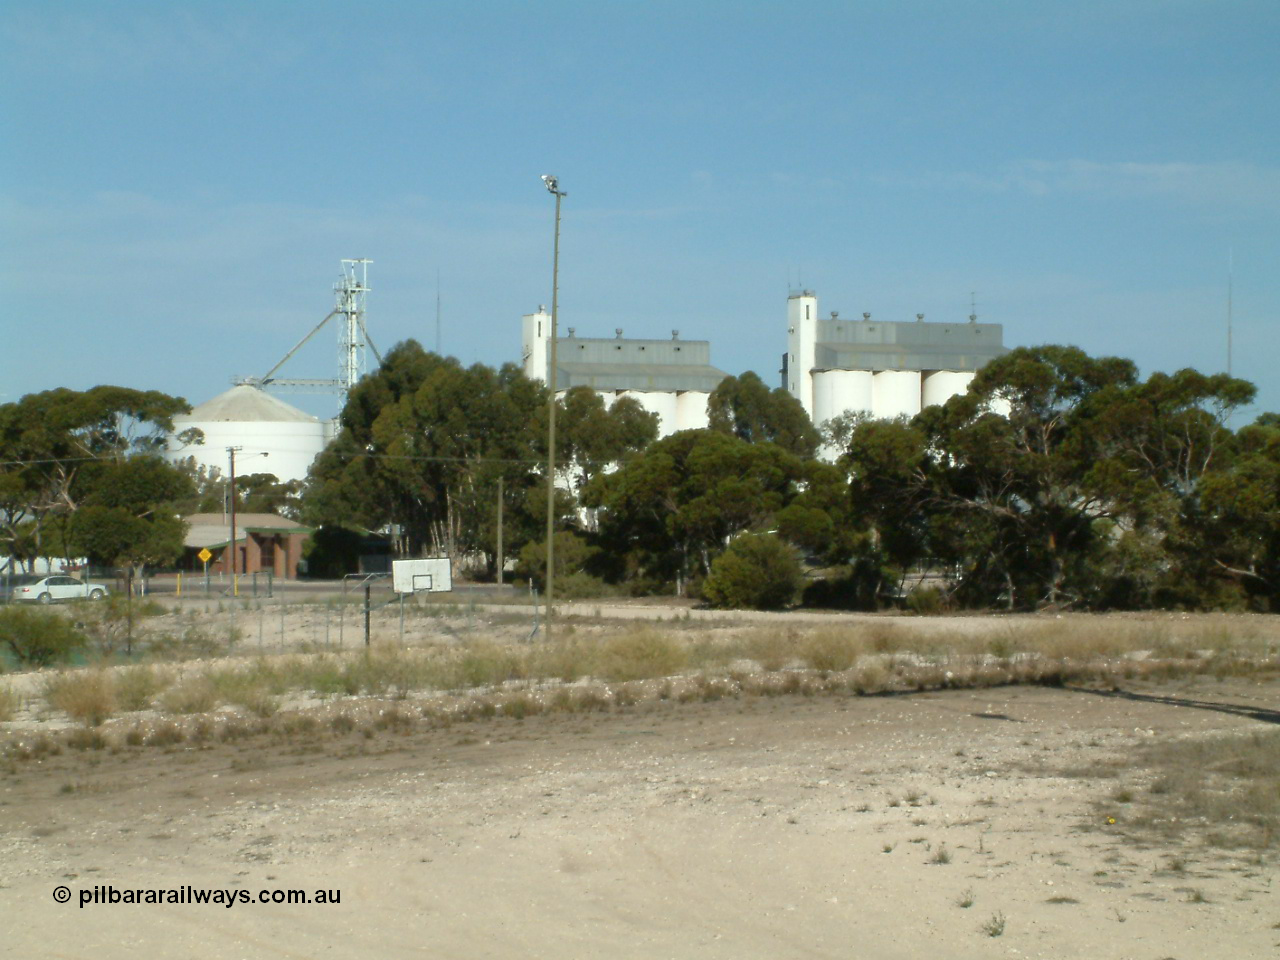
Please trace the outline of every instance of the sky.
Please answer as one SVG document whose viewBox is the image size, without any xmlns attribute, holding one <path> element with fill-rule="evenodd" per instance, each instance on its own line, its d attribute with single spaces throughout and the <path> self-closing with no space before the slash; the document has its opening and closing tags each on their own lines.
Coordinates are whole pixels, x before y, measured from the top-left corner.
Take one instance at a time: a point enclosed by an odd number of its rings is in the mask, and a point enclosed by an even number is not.
<svg viewBox="0 0 1280 960">
<path fill-rule="evenodd" d="M 1001 322 L 1007 346 L 1065 343 L 1135 360 L 1142 371 L 1226 370 L 1228 313 L 1233 330 L 1232 372 L 1258 385 L 1258 402 L 1235 421 L 1280 408 L 1280 11 L 1274 0 L 835 2 L 423 2 L 48 0 L 0 5 L 5 56 L 0 68 L 0 304 L 0 403 L 40 390 L 110 383 L 165 391 L 198 403 L 226 390 L 233 375 L 262 375 L 331 309 L 341 258 L 369 257 L 368 330 L 381 350 L 410 337 L 432 350 L 439 347 L 467 364 L 520 361 L 520 316 L 550 302 L 554 202 L 538 177 L 555 173 L 562 189 L 559 322 L 585 336 L 627 335 L 711 340 L 713 364 L 732 374 L 754 369 L 773 384 L 786 343 L 785 298 L 798 285 L 817 292 L 821 310 L 882 318 Z M 324 330 L 280 372 L 295 377 L 337 376 L 336 331 Z M 288 394 L 283 399 L 321 415 L 336 413 L 336 398 Z"/>
</svg>

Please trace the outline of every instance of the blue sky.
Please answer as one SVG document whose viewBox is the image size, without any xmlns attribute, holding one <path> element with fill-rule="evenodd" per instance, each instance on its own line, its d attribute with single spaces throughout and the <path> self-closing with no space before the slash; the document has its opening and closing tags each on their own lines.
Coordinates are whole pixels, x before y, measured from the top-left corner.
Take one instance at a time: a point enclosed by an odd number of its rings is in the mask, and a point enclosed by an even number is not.
<svg viewBox="0 0 1280 960">
<path fill-rule="evenodd" d="M 1129 356 L 1149 371 L 1225 368 L 1228 258 L 1234 256 L 1235 372 L 1259 385 L 1258 411 L 1280 407 L 1280 3 L 1262 2 L 1035 2 L 547 3 L 111 2 L 5 4 L 1 107 L 7 147 L 0 156 L 5 347 L 0 358 L 0 402 L 49 387 L 112 382 L 173 392 L 198 403 L 225 389 L 231 375 L 263 373 L 330 309 L 341 257 L 372 257 L 369 328 L 381 348 L 410 336 L 434 347 L 438 272 L 444 350 L 468 363 L 519 360 L 519 316 L 550 300 L 552 205 L 538 175 L 557 173 L 564 189 L 560 321 L 582 334 L 709 338 L 714 364 L 734 374 L 752 368 L 773 383 L 785 343 L 785 295 L 797 282 L 818 292 L 822 309 L 894 319 L 963 320 L 975 295 L 980 318 L 1004 324 L 1006 344 L 1073 343 L 1093 353 Z M 327 332 L 285 369 L 292 376 L 335 376 L 336 342 Z M 323 414 L 335 401 L 290 394 L 288 401 Z"/>
</svg>

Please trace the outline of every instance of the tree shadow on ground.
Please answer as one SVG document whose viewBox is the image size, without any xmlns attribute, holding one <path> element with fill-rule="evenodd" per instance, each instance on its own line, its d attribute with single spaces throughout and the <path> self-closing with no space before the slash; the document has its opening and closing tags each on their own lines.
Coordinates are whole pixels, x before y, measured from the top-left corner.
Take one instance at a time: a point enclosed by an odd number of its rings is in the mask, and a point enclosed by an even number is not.
<svg viewBox="0 0 1280 960">
<path fill-rule="evenodd" d="M 1239 704 L 1226 703 L 1173 696 L 1152 695 L 1120 690 L 1104 690 L 1066 687 L 1074 692 L 1138 702 L 1151 703 L 1207 710 L 1240 716 L 1266 723 L 1280 724 L 1280 711 L 1268 708 Z"/>
</svg>

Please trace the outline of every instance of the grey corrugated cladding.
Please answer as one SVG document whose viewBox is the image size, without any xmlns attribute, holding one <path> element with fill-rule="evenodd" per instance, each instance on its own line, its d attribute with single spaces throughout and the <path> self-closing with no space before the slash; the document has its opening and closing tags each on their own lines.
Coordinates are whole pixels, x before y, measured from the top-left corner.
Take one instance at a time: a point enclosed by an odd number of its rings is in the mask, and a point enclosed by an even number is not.
<svg viewBox="0 0 1280 960">
<path fill-rule="evenodd" d="M 728 375 L 710 365 L 710 341 L 622 339 L 568 337 L 557 339 L 558 389 L 563 390 L 575 386 L 587 386 L 597 390 L 675 391 L 711 391 Z"/>
<path fill-rule="evenodd" d="M 1002 344 L 1002 325 L 986 323 L 939 323 L 835 319 L 820 320 L 817 324 L 814 369 L 887 370 L 930 370 L 975 371 L 990 360 L 1009 352 Z"/>
</svg>

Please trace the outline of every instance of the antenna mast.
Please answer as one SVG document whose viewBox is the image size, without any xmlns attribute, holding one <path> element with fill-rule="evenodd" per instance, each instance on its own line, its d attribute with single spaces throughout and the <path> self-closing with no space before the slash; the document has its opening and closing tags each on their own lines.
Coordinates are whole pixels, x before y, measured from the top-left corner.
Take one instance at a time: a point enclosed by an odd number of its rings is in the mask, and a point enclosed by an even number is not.
<svg viewBox="0 0 1280 960">
<path fill-rule="evenodd" d="M 364 317 L 367 292 L 367 265 L 373 261 L 367 259 L 343 259 L 343 274 L 334 287 L 337 297 L 336 306 L 279 361 L 263 377 L 232 377 L 233 384 L 281 388 L 318 393 L 340 393 L 344 399 L 366 370 L 365 347 L 371 349 L 380 364 L 383 359 L 368 333 Z M 345 322 L 338 332 L 339 346 L 339 376 L 333 379 L 283 378 L 274 376 L 300 349 L 334 317 L 342 317 Z"/>
<path fill-rule="evenodd" d="M 364 318 L 368 288 L 367 279 L 367 269 L 370 259 L 342 259 L 343 275 L 335 285 L 336 305 L 334 313 L 345 320 L 339 336 L 339 381 L 344 395 L 354 387 L 366 370 L 366 336 Z"/>
<path fill-rule="evenodd" d="M 1234 269 L 1233 248 L 1229 248 L 1228 296 L 1227 301 L 1227 358 L 1226 371 L 1228 376 L 1232 376 L 1233 358 L 1233 330 L 1232 326 L 1233 316 L 1233 277 Z"/>
</svg>

